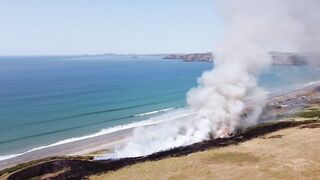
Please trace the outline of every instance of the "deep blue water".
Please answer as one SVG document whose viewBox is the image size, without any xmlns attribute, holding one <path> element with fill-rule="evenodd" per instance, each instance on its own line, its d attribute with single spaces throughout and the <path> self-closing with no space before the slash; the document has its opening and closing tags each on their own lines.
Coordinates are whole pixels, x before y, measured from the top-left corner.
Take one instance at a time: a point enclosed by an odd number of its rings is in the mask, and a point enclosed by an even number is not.
<svg viewBox="0 0 320 180">
<path fill-rule="evenodd" d="M 196 62 L 191 63 L 175 60 L 165 60 L 155 56 L 144 56 L 136 59 L 126 56 L 84 56 L 80 57 L 0 57 L 0 156 L 21 152 L 37 147 L 53 143 L 62 140 L 94 133 L 104 128 L 142 120 L 148 117 L 134 115 L 172 107 L 181 107 L 185 105 L 185 93 L 197 84 L 196 80 L 203 72 L 213 67 L 212 63 Z M 310 67 L 277 66 L 271 68 L 270 72 L 264 74 L 259 81 L 261 85 L 271 92 L 278 92 L 299 86 L 305 83 L 319 79 L 319 73 Z"/>
</svg>

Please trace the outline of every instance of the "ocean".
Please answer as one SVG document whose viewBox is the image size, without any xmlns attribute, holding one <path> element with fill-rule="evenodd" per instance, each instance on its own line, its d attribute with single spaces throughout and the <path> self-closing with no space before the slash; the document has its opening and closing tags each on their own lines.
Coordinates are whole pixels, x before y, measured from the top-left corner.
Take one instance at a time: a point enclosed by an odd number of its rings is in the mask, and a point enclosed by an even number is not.
<svg viewBox="0 0 320 180">
<path fill-rule="evenodd" d="M 197 78 L 205 71 L 213 68 L 213 64 L 208 62 L 186 62 L 178 60 L 165 60 L 160 56 L 137 56 L 139 57 L 112 55 L 103 55 L 99 56 L 66 56 L 10 57 L 0 57 L 0 160 L 8 157 L 7 155 L 17 154 L 43 147 L 55 145 L 54 143 L 62 143 L 91 136 L 97 135 L 101 130 L 141 121 L 168 111 L 186 106 L 186 92 L 197 85 Z M 259 78 L 259 84 L 271 93 L 276 94 L 296 88 L 313 81 L 319 80 L 319 71 L 309 66 L 273 66 Z"/>
</svg>

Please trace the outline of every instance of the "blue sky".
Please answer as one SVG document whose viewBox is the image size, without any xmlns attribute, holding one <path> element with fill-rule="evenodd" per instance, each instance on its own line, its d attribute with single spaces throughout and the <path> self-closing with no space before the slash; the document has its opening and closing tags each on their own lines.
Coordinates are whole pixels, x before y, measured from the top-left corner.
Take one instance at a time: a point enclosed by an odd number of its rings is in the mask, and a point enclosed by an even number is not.
<svg viewBox="0 0 320 180">
<path fill-rule="evenodd" d="M 66 54 L 86 54 L 109 53 L 168 53 L 191 52 L 200 52 L 213 51 L 215 45 L 221 36 L 223 27 L 221 20 L 216 13 L 216 8 L 214 0 L 0 0 L 0 55 L 43 55 Z"/>
</svg>

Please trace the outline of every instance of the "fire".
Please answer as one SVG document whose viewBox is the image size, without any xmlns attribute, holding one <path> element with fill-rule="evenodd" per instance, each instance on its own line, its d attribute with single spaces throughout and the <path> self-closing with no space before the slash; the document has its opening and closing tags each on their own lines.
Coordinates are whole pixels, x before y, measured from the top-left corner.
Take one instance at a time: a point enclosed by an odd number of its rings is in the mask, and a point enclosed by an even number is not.
<svg viewBox="0 0 320 180">
<path fill-rule="evenodd" d="M 219 133 L 218 134 L 218 138 L 228 138 L 232 136 L 233 136 L 233 132 L 228 129 L 229 128 L 225 128 Z"/>
</svg>

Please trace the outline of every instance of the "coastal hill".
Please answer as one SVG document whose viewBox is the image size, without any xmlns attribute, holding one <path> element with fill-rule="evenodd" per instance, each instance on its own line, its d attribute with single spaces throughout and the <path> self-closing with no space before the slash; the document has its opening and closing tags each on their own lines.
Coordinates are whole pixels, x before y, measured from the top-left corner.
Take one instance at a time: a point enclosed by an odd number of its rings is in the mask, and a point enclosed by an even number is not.
<svg viewBox="0 0 320 180">
<path fill-rule="evenodd" d="M 274 65 L 306 65 L 312 61 L 314 55 L 309 53 L 290 53 L 274 52 L 270 52 L 272 59 Z M 163 59 L 182 60 L 188 62 L 195 61 L 208 62 L 212 62 L 214 61 L 214 57 L 213 53 L 193 53 L 189 54 L 168 54 L 163 57 Z M 320 62 L 316 62 L 317 65 L 320 65 Z"/>
<path fill-rule="evenodd" d="M 157 153 L 144 157 L 97 161 L 93 160 L 89 157 L 54 157 L 30 162 L 0 171 L 0 179 L 18 180 L 23 179 L 91 179 L 95 180 L 114 179 L 206 179 L 291 179 L 297 177 L 302 177 L 306 179 L 314 179 L 320 176 L 320 145 L 318 141 L 320 138 L 320 111 L 309 109 L 293 119 L 287 119 L 276 122 L 272 122 L 261 124 L 238 133 L 234 137 L 206 141 Z"/>
<path fill-rule="evenodd" d="M 93 160 L 94 155 L 52 157 L 33 161 L 26 163 L 17 165 L 0 171 L 0 179 L 7 179 L 11 180 L 20 179 L 113 179 L 224 179 L 237 179 L 241 178 L 250 179 L 290 179 L 298 177 L 309 179 L 315 179 L 320 176 L 320 145 L 318 142 L 320 138 L 320 82 L 318 82 L 286 94 L 277 96 L 269 99 L 261 123 L 255 127 L 239 130 L 232 137 L 213 139 L 197 143 L 187 146 L 179 147 L 142 157 L 117 159 L 113 160 Z"/>
</svg>

